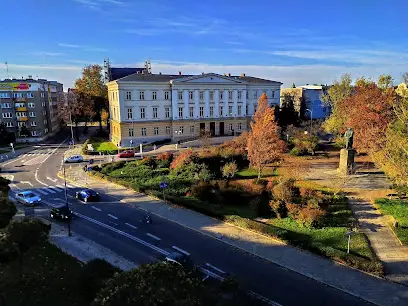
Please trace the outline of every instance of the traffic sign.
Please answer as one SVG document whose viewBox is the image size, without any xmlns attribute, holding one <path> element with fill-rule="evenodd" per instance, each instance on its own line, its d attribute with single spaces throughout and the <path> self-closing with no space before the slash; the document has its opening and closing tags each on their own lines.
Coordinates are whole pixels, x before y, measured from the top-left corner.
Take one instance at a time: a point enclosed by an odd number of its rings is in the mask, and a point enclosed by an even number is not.
<svg viewBox="0 0 408 306">
<path fill-rule="evenodd" d="M 92 167 L 88 167 L 87 169 L 88 171 L 92 171 Z"/>
<path fill-rule="evenodd" d="M 160 188 L 163 189 L 168 188 L 168 184 L 165 182 L 161 182 L 160 184 Z"/>
</svg>

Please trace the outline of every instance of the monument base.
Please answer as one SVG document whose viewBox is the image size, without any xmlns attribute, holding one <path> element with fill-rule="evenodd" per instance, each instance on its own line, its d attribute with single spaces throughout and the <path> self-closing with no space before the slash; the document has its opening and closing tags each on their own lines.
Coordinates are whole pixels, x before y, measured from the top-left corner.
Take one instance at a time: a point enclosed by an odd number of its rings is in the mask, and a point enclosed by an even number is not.
<svg viewBox="0 0 408 306">
<path fill-rule="evenodd" d="M 354 173 L 355 167 L 354 160 L 355 152 L 357 152 L 353 149 L 341 149 L 340 154 L 340 161 L 338 170 L 341 174 L 346 175 L 348 175 Z"/>
</svg>

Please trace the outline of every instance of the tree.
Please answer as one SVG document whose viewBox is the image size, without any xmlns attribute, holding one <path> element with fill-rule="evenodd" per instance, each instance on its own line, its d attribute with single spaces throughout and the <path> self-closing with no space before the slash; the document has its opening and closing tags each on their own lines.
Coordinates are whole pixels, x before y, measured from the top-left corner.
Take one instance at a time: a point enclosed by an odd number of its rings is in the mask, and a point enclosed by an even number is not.
<svg viewBox="0 0 408 306">
<path fill-rule="evenodd" d="M 30 137 L 31 135 L 31 134 L 26 125 L 22 125 L 19 130 L 19 135 L 23 137 Z"/>
<path fill-rule="evenodd" d="M 102 111 L 108 112 L 108 93 L 106 85 L 104 83 L 103 70 L 102 66 L 98 65 L 88 65 L 83 69 L 82 73 L 82 77 L 76 80 L 74 87 L 80 96 L 86 106 L 89 104 L 93 111 L 95 120 L 99 121 L 100 132 L 102 132 Z"/>
<path fill-rule="evenodd" d="M 229 162 L 231 163 L 227 163 L 223 166 L 222 171 L 223 177 L 228 178 L 226 179 L 232 178 L 234 177 L 238 169 L 236 163 L 234 162 Z"/>
<path fill-rule="evenodd" d="M 5 146 L 3 145 L 8 145 L 11 143 L 15 141 L 15 134 L 8 131 L 8 129 L 5 122 L 0 122 L 0 145 Z"/>
<path fill-rule="evenodd" d="M 297 110 L 295 108 L 296 98 L 295 94 L 288 93 L 284 93 L 283 96 L 281 107 L 279 113 L 279 125 L 282 127 L 286 127 L 289 125 L 295 125 L 298 123 L 299 119 L 299 114 Z M 301 96 L 300 99 L 302 99 Z"/>
<path fill-rule="evenodd" d="M 6 197 L 2 195 L 0 195 L 0 229 L 4 228 L 8 226 L 11 220 L 16 213 L 17 209 L 13 202 L 11 201 Z"/>
<path fill-rule="evenodd" d="M 293 82 L 291 87 L 293 88 L 296 88 L 295 82 L 294 84 Z"/>
<path fill-rule="evenodd" d="M 201 148 L 208 149 L 211 145 L 211 133 L 207 131 L 203 131 L 200 136 L 198 140 L 199 140 L 199 144 Z"/>
<path fill-rule="evenodd" d="M 257 168 L 258 172 L 258 180 L 261 178 L 262 170 L 267 163 L 273 163 L 278 161 L 281 159 L 281 155 L 284 151 L 286 147 L 284 142 L 279 138 L 280 130 L 275 120 L 274 109 L 269 106 L 267 95 L 264 92 L 260 98 L 259 97 L 257 110 L 253 118 L 253 122 L 251 122 L 251 130 L 248 137 L 248 158 L 252 166 Z"/>
<path fill-rule="evenodd" d="M 353 89 L 351 77 L 349 74 L 344 74 L 339 81 L 335 80 L 331 86 L 327 89 L 327 93 L 324 93 L 321 98 L 324 103 L 331 108 L 332 112 L 329 118 L 325 121 L 324 126 L 325 130 L 330 133 L 341 133 L 344 128 L 344 123 L 347 117 L 347 113 L 342 112 L 339 106 L 343 100 L 349 97 L 353 94 Z"/>
<path fill-rule="evenodd" d="M 377 83 L 379 88 L 383 90 L 385 90 L 393 87 L 393 77 L 392 79 L 391 75 L 380 75 L 380 76 Z"/>
<path fill-rule="evenodd" d="M 404 73 L 402 76 L 403 81 L 407 86 L 408 84 L 408 73 Z"/>
</svg>

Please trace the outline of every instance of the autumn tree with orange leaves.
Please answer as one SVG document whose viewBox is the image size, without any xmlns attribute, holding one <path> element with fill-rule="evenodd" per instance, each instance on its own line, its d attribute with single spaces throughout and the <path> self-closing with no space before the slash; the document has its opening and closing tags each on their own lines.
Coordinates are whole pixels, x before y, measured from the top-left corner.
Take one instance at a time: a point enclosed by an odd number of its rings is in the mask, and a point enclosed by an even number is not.
<svg viewBox="0 0 408 306">
<path fill-rule="evenodd" d="M 279 161 L 286 148 L 285 142 L 280 139 L 280 130 L 275 118 L 274 109 L 269 105 L 267 96 L 264 92 L 259 99 L 257 110 L 253 117 L 253 122 L 251 122 L 251 130 L 248 136 L 248 141 L 247 145 L 248 149 L 248 157 L 250 164 L 258 170 L 258 181 L 260 178 L 264 167 L 269 163 L 273 163 Z"/>
</svg>

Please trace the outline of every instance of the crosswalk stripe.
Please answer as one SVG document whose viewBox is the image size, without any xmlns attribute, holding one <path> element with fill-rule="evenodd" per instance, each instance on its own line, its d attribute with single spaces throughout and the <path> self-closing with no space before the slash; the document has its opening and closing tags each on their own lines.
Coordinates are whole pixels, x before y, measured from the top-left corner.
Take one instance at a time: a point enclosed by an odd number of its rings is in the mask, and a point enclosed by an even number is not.
<svg viewBox="0 0 408 306">
<path fill-rule="evenodd" d="M 57 185 L 55 186 L 63 190 L 65 189 L 65 187 L 61 185 Z M 68 187 L 68 186 L 67 185 L 67 187 Z"/>
<path fill-rule="evenodd" d="M 44 187 L 46 188 L 42 188 L 48 191 L 49 193 L 53 193 L 53 194 L 57 192 L 47 187 Z"/>
<path fill-rule="evenodd" d="M 50 186 L 47 188 L 53 189 L 51 190 L 56 190 L 56 192 L 64 191 L 63 190 L 62 188 L 60 191 L 60 189 L 54 186 Z"/>
<path fill-rule="evenodd" d="M 48 193 L 41 189 L 35 189 L 36 191 L 41 193 L 45 195 L 48 195 Z"/>
<path fill-rule="evenodd" d="M 67 184 L 65 185 L 69 188 L 74 188 L 76 187 L 69 184 Z"/>
</svg>

